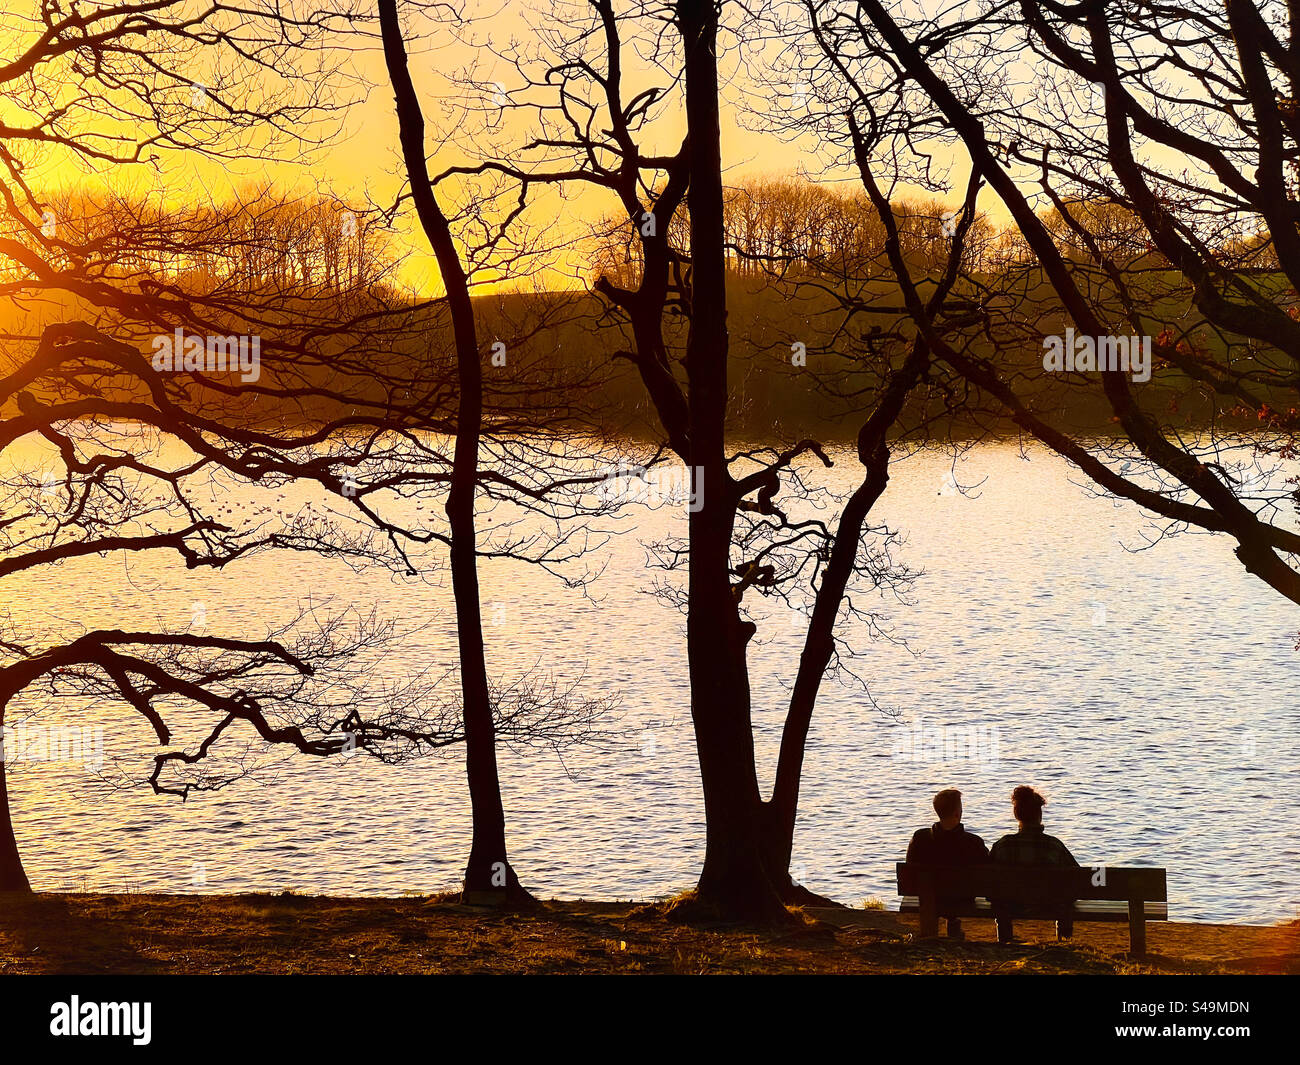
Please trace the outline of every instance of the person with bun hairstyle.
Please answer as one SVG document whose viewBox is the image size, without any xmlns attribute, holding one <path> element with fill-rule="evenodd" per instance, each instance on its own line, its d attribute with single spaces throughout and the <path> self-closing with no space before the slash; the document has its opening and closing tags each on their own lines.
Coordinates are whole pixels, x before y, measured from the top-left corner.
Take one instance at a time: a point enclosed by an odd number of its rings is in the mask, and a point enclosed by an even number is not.
<svg viewBox="0 0 1300 1065">
<path fill-rule="evenodd" d="M 995 842 L 990 853 L 992 862 L 1014 866 L 1045 866 L 1078 868 L 1079 864 L 1060 840 L 1045 833 L 1042 823 L 1042 810 L 1046 800 L 1033 787 L 1019 785 L 1011 794 L 1013 814 L 1018 824 L 1018 832 L 1004 836 Z M 994 901 L 999 943 L 1008 943 L 1012 941 L 1014 907 Z M 1062 902 L 1064 916 L 1057 920 L 1058 939 L 1072 936 L 1072 922 L 1068 914 L 1072 911 L 1074 899 Z"/>
</svg>

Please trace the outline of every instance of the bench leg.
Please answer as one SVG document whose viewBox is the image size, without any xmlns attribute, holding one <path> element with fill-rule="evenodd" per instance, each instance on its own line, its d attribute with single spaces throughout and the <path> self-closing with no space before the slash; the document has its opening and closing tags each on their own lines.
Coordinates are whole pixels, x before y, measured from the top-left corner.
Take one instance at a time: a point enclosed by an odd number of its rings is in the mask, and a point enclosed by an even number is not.
<svg viewBox="0 0 1300 1065">
<path fill-rule="evenodd" d="M 1146 951 L 1144 902 L 1130 900 L 1128 906 L 1130 941 L 1130 953 L 1134 955 L 1144 955 Z"/>
<path fill-rule="evenodd" d="M 932 895 L 928 896 L 923 894 L 919 899 L 920 937 L 938 937 L 938 930 L 937 896 Z"/>
</svg>

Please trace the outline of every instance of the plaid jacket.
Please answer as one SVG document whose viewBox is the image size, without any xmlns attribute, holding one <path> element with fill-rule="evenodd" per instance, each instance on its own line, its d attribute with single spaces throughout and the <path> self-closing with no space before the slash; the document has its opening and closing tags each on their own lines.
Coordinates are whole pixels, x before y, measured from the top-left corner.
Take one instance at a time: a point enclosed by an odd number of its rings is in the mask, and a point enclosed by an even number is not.
<svg viewBox="0 0 1300 1065">
<path fill-rule="evenodd" d="M 1060 840 L 1045 833 L 1041 825 L 1023 827 L 1019 832 L 1007 835 L 996 841 L 991 850 L 991 859 L 996 863 L 1019 866 L 1053 866 L 1078 868 L 1079 864 Z"/>
</svg>

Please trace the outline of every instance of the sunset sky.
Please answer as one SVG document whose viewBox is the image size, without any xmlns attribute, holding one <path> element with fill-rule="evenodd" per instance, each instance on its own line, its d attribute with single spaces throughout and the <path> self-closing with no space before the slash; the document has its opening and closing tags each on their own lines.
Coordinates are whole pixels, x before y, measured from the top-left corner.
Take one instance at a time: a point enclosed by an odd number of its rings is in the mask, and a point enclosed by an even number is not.
<svg viewBox="0 0 1300 1065">
<path fill-rule="evenodd" d="M 259 136 L 248 158 L 212 160 L 193 152 L 166 151 L 157 164 L 88 169 L 81 161 L 70 166 L 66 153 L 44 148 L 29 161 L 35 187 L 47 189 L 77 185 L 146 191 L 174 202 L 199 197 L 220 200 L 237 190 L 264 183 L 299 193 L 329 192 L 356 204 L 390 205 L 402 188 L 392 96 L 377 39 L 370 34 L 338 34 L 332 38 L 332 102 L 345 105 L 320 128 L 338 127 L 324 147 L 281 135 L 268 150 Z M 417 40 L 413 18 L 408 32 L 409 63 L 424 106 L 433 171 L 468 161 L 469 151 L 485 147 L 485 120 L 491 118 L 492 136 L 502 145 L 517 146 L 533 130 L 532 110 L 486 109 L 480 95 L 454 82 L 467 74 L 488 85 L 498 85 L 515 100 L 520 74 L 493 52 L 519 42 L 535 56 L 544 46 L 546 26 L 554 26 L 554 11 L 516 3 L 470 4 L 476 20 L 458 29 L 424 20 Z M 727 180 L 798 175 L 856 185 L 856 176 L 814 147 L 813 139 L 755 130 L 769 124 L 765 104 L 788 110 L 789 101 L 773 100 L 773 87 L 755 83 L 756 69 L 771 77 L 750 46 L 740 47 L 734 36 L 723 34 L 724 100 L 722 147 Z M 553 189 L 538 191 L 527 223 L 554 233 L 580 234 L 587 223 L 614 215 L 619 207 L 612 197 L 573 185 L 562 196 Z M 398 248 L 409 256 L 400 276 L 414 288 L 427 293 L 440 289 L 432 257 L 408 210 L 397 221 Z M 684 130 L 679 86 L 642 138 L 645 147 L 666 153 L 676 150 Z M 636 50 L 630 40 L 625 48 L 625 102 L 645 85 L 666 83 L 664 72 L 636 62 Z M 571 254 L 567 261 L 541 271 L 540 281 L 548 287 L 570 287 L 585 282 L 583 257 Z M 287 79 L 275 87 L 270 73 L 261 73 L 257 90 L 276 100 L 301 96 L 312 81 Z M 31 40 L 32 28 L 11 20 L 0 38 L 9 53 Z M 228 75 L 196 67 L 184 73 L 197 84 L 221 86 Z M 455 185 L 443 188 L 444 208 L 450 210 L 456 199 Z M 954 166 L 954 182 L 964 181 L 964 165 Z M 7 106 L 0 101 L 0 122 L 6 119 Z"/>
</svg>

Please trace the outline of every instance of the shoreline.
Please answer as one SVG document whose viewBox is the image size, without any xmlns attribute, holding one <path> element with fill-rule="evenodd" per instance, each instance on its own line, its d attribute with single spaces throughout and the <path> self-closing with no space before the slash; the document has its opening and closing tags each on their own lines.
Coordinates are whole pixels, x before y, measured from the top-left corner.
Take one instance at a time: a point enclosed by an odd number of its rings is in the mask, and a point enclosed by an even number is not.
<svg viewBox="0 0 1300 1065">
<path fill-rule="evenodd" d="M 460 904 L 453 895 L 354 898 L 289 894 L 191 895 L 61 893 L 0 896 L 0 974 L 125 974 L 628 973 L 1089 973 L 1093 974 L 1208 973 L 1300 974 L 1300 919 L 1271 925 L 1148 922 L 1148 955 L 1129 957 L 1125 924 L 1078 924 L 1072 941 L 1057 944 L 1051 922 L 1018 922 L 1016 945 L 998 946 L 992 920 L 964 921 L 967 942 L 917 938 L 916 917 L 882 909 L 804 908 L 801 925 L 781 929 L 671 923 L 635 901 L 549 900 L 535 910 L 515 911 Z"/>
</svg>

